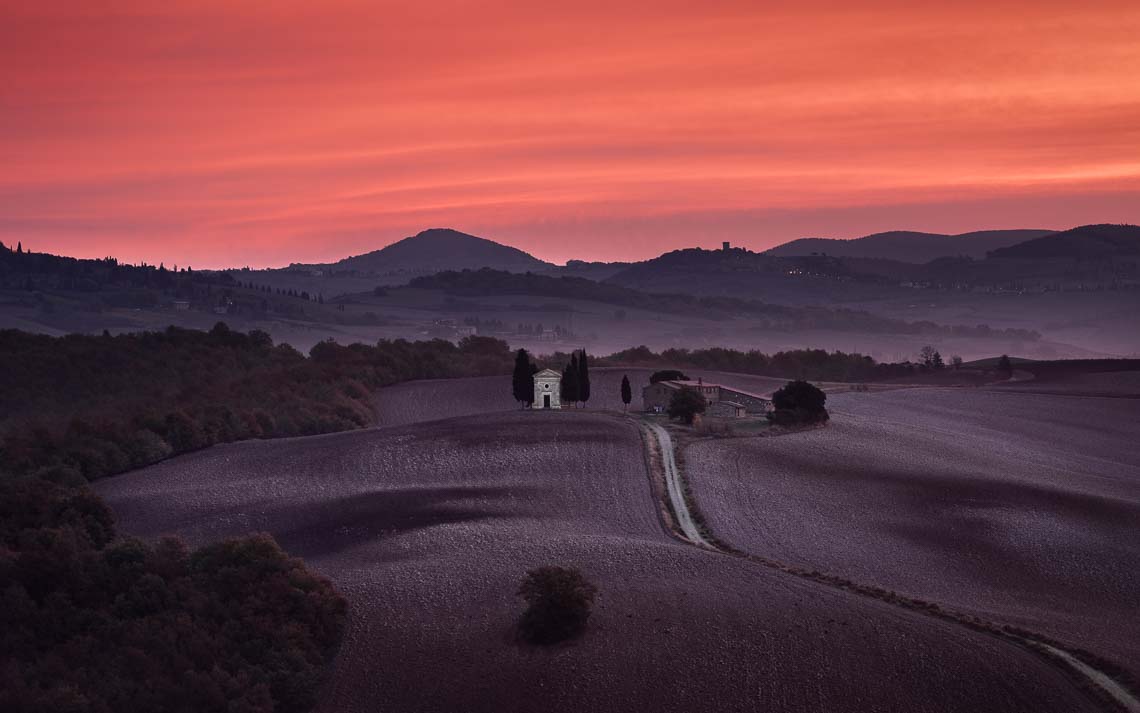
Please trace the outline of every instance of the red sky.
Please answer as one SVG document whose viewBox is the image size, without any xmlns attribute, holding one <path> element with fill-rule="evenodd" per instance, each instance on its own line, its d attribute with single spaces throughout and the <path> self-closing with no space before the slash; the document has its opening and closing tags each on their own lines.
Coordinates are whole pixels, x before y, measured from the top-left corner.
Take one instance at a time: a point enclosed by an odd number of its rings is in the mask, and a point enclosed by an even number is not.
<svg viewBox="0 0 1140 713">
<path fill-rule="evenodd" d="M 1140 222 L 1140 2 L 956 2 L 918 9 L 928 3 L 594 2 L 565 3 L 170 0 L 163 2 L 0 0 L 0 240 L 43 251 L 203 267 L 329 260 L 377 248 L 428 227 L 452 227 L 518 246 L 549 260 L 642 258 L 687 245 L 716 246 L 723 239 L 758 250 L 803 236 L 853 237 L 890 228 L 956 232 L 984 228 L 1064 228 L 1087 222 Z"/>
</svg>

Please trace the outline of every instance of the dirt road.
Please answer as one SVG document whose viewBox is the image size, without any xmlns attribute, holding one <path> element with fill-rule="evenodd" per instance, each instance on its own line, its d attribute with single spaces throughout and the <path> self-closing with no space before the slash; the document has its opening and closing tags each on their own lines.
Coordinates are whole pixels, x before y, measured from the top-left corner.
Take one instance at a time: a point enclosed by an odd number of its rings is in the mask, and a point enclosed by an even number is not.
<svg viewBox="0 0 1140 713">
<path fill-rule="evenodd" d="M 703 536 L 693 518 L 687 503 L 683 484 L 676 464 L 674 444 L 668 430 L 658 424 L 648 424 L 647 429 L 655 439 L 661 455 L 667 491 L 671 507 L 682 535 L 694 544 L 715 549 L 714 545 Z"/>
</svg>

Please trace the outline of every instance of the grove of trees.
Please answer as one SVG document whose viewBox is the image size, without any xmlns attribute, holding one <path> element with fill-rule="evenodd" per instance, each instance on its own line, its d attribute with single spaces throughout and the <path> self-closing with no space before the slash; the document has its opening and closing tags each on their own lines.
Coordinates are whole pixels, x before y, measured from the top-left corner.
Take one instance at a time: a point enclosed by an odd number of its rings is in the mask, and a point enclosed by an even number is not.
<svg viewBox="0 0 1140 713">
<path fill-rule="evenodd" d="M 585 349 L 581 349 L 572 353 L 569 362 L 563 367 L 560 389 L 560 399 L 564 405 L 580 403 L 584 405 L 590 399 L 590 383 L 588 359 Z"/>
<path fill-rule="evenodd" d="M 133 539 L 116 539 L 111 511 L 86 488 L 65 487 L 33 477 L 0 479 L 0 662 L 0 710 L 78 713 L 238 711 L 245 713 L 300 713 L 313 709 L 323 675 L 339 644 L 345 624 L 346 603 L 327 580 L 308 571 L 300 560 L 288 557 L 268 535 L 257 535 L 192 549 L 171 537 L 152 544 Z"/>
</svg>

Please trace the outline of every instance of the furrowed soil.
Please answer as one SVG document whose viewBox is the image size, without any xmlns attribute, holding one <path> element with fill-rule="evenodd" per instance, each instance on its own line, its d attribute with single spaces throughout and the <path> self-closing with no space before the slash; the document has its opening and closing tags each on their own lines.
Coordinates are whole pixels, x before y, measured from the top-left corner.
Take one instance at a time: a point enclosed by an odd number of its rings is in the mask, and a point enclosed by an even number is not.
<svg viewBox="0 0 1140 713">
<path fill-rule="evenodd" d="M 229 444 L 96 483 L 127 532 L 148 538 L 171 532 L 197 543 L 264 530 L 333 581 L 351 602 L 349 630 L 323 696 L 321 711 L 907 711 L 1081 711 L 1097 709 L 1068 676 L 1048 660 L 999 638 L 794 577 L 747 561 L 685 545 L 666 534 L 658 519 L 638 429 L 632 421 L 582 411 L 504 413 L 306 438 Z M 550 564 L 580 567 L 600 590 L 588 631 L 580 640 L 550 648 L 530 648 L 515 641 L 514 628 L 522 607 L 514 592 L 527 569 Z"/>
<path fill-rule="evenodd" d="M 1085 649 L 1140 676 L 1140 567 L 1140 403 L 1133 399 L 1057 396 L 957 389 L 917 389 L 883 393 L 835 395 L 829 398 L 832 416 L 828 427 L 774 438 L 703 441 L 685 450 L 686 476 L 712 531 L 724 542 L 743 551 L 887 589 L 1051 637 L 1070 649 Z"/>
</svg>

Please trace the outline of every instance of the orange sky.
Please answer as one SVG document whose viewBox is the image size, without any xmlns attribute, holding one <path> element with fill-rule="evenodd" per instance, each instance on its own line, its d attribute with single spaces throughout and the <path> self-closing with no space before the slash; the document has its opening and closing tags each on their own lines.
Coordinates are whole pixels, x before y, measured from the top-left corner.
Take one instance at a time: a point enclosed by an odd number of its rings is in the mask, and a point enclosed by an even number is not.
<svg viewBox="0 0 1140 713">
<path fill-rule="evenodd" d="M 0 0 L 0 240 L 44 251 L 204 267 L 328 260 L 373 249 L 428 227 L 449 226 L 515 245 L 546 259 L 631 259 L 724 240 L 759 249 L 802 236 L 852 237 L 888 228 L 952 232 L 1001 227 L 1062 228 L 1089 222 L 1140 222 L 1140 2 L 955 2 L 918 10 L 915 3 L 557 3 L 174 0 L 160 2 Z"/>
</svg>

